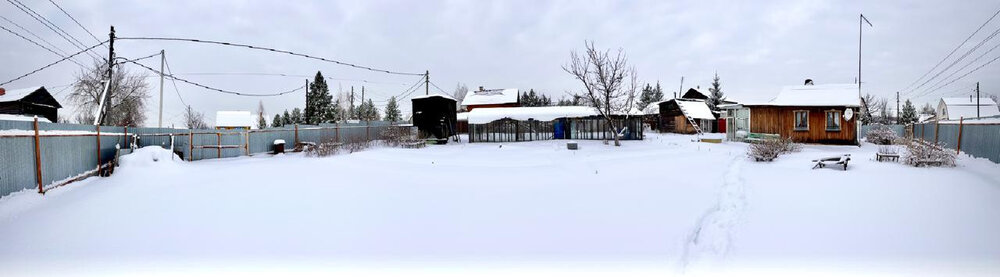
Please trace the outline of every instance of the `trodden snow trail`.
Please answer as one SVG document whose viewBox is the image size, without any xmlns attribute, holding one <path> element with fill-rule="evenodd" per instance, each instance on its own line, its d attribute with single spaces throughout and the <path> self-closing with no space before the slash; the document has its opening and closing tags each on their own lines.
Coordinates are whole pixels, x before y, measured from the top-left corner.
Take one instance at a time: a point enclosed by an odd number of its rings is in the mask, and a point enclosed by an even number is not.
<svg viewBox="0 0 1000 277">
<path fill-rule="evenodd" d="M 680 262 L 680 271 L 687 272 L 700 270 L 711 270 L 720 265 L 727 257 L 732 247 L 734 229 L 743 219 L 747 204 L 744 181 L 740 176 L 744 160 L 741 155 L 736 155 L 729 164 L 726 172 L 723 177 L 723 183 L 720 189 L 718 203 L 713 207 L 707 210 L 697 223 L 686 240 Z"/>
</svg>

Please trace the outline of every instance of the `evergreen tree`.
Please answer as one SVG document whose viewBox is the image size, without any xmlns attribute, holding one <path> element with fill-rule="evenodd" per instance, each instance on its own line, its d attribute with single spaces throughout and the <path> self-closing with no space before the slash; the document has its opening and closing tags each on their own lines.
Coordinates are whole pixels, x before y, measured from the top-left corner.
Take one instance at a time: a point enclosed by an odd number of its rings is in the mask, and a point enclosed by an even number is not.
<svg viewBox="0 0 1000 277">
<path fill-rule="evenodd" d="M 332 96 L 330 95 L 328 86 L 321 72 L 317 72 L 312 83 L 310 84 L 307 96 L 306 107 L 303 115 L 303 119 L 302 123 L 313 125 L 324 122 L 327 117 L 326 113 L 330 110 L 330 106 L 332 102 Z"/>
<path fill-rule="evenodd" d="M 936 111 L 929 103 L 925 103 L 925 105 L 921 108 L 921 112 L 922 114 L 935 115 L 936 117 Z"/>
<path fill-rule="evenodd" d="M 385 110 L 385 120 L 391 122 L 396 122 L 401 120 L 401 112 L 399 109 L 396 98 L 397 97 L 393 96 L 388 100 Z"/>
<path fill-rule="evenodd" d="M 271 127 L 275 128 L 280 127 L 283 125 L 283 121 L 280 114 L 275 114 L 273 121 L 272 119 Z"/>
<path fill-rule="evenodd" d="M 654 90 L 651 85 L 647 83 L 641 91 L 640 98 L 638 104 L 638 108 L 641 110 L 645 110 L 648 105 L 654 102 Z"/>
<path fill-rule="evenodd" d="M 302 112 L 302 110 L 298 108 L 294 108 L 291 113 L 291 117 L 290 118 L 292 122 L 292 124 L 304 124 L 304 120 Z"/>
<path fill-rule="evenodd" d="M 378 110 L 375 106 L 372 99 L 369 99 L 363 103 L 363 120 L 370 121 L 376 121 L 380 119 L 380 116 Z"/>
<path fill-rule="evenodd" d="M 662 89 L 658 80 L 653 90 L 653 98 L 652 96 L 653 101 L 649 104 L 658 102 L 663 101 L 663 97 L 664 97 Z"/>
<path fill-rule="evenodd" d="M 910 100 L 906 100 L 902 109 L 902 112 L 898 122 L 901 124 L 910 124 L 915 123 L 918 119 L 917 113 L 915 108 L 912 104 Z"/>
<path fill-rule="evenodd" d="M 336 123 L 341 121 L 343 112 L 342 109 L 340 99 L 338 98 L 329 106 L 324 116 L 323 122 L 328 123 Z"/>
<path fill-rule="evenodd" d="M 258 112 L 258 129 L 263 129 L 267 128 L 267 121 L 266 121 L 264 108 L 262 100 L 259 103 L 258 109 L 257 114 Z"/>
<path fill-rule="evenodd" d="M 282 116 L 282 126 L 284 126 L 293 124 L 290 114 L 288 111 L 289 110 L 285 110 Z"/>
<path fill-rule="evenodd" d="M 717 73 L 716 73 L 712 83 L 712 87 L 709 89 L 710 93 L 709 97 L 706 102 L 710 109 L 714 111 L 719 111 L 718 105 L 722 103 L 725 98 L 723 93 L 721 89 L 720 78 Z"/>
</svg>

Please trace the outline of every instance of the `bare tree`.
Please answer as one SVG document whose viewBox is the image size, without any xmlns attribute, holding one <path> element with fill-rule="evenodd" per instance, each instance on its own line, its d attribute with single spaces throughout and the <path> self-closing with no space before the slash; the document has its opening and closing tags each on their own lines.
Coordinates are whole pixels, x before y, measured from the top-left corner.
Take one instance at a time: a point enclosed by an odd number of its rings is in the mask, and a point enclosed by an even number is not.
<svg viewBox="0 0 1000 277">
<path fill-rule="evenodd" d="M 204 118 L 203 114 L 194 110 L 189 106 L 185 110 L 184 118 L 185 126 L 189 129 L 208 129 L 209 127 Z"/>
<path fill-rule="evenodd" d="M 638 83 L 635 68 L 628 65 L 627 57 L 623 49 L 619 49 L 613 54 L 610 50 L 598 51 L 591 40 L 584 43 L 586 50 L 582 55 L 574 51 L 570 54 L 571 59 L 569 64 L 563 66 L 564 70 L 584 85 L 584 96 L 589 104 L 595 108 L 615 133 L 614 140 L 616 146 L 621 146 L 619 135 L 625 131 L 623 125 L 611 118 L 617 114 L 624 114 L 626 121 L 631 110 L 635 104 L 635 100 L 638 89 Z"/>
<path fill-rule="evenodd" d="M 101 124 L 116 126 L 141 126 L 146 118 L 145 112 L 146 100 L 149 96 L 149 88 L 144 76 L 133 73 L 121 66 L 117 66 L 113 74 L 112 86 L 105 97 L 105 109 L 106 113 Z M 77 119 L 92 118 L 100 105 L 101 95 L 104 90 L 104 82 L 107 78 L 107 65 L 104 61 L 94 60 L 94 67 L 82 70 L 77 77 L 77 81 L 74 85 L 74 90 L 69 97 L 69 101 L 80 107 L 77 112 L 90 115 L 78 115 Z M 92 121 L 85 124 L 93 124 Z"/>
<path fill-rule="evenodd" d="M 462 83 L 458 83 L 456 87 L 456 88 L 452 94 L 452 96 L 456 101 L 456 105 L 457 109 L 461 109 L 462 102 L 464 101 L 464 97 L 465 97 L 469 90 L 467 86 L 466 85 Z"/>
</svg>

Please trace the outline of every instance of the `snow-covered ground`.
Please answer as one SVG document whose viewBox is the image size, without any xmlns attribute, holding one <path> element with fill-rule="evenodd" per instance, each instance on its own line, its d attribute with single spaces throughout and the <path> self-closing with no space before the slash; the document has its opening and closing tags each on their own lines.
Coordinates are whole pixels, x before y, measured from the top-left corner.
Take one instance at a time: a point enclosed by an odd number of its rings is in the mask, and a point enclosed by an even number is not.
<svg viewBox="0 0 1000 277">
<path fill-rule="evenodd" d="M 692 143 L 693 136 L 650 134 L 645 142 L 626 141 L 620 149 L 594 141 L 580 141 L 581 150 L 565 150 L 565 141 L 453 144 L 416 149 L 379 148 L 321 159 L 294 154 L 183 162 L 149 147 L 127 156 L 113 177 L 89 179 L 53 190 L 44 196 L 25 190 L 0 200 L 0 275 L 145 273 L 264 272 L 315 269 L 382 274 L 466 276 L 469 271 L 507 276 L 514 270 L 529 270 L 547 276 L 600 274 L 753 272 L 811 274 L 819 272 L 995 275 L 1000 269 L 1000 166 L 982 159 L 960 158 L 956 168 L 914 168 L 896 163 L 873 161 L 875 147 L 806 145 L 801 152 L 784 155 L 770 163 L 755 163 L 744 157 L 745 143 Z M 850 169 L 811 169 L 810 159 L 852 153 Z"/>
</svg>

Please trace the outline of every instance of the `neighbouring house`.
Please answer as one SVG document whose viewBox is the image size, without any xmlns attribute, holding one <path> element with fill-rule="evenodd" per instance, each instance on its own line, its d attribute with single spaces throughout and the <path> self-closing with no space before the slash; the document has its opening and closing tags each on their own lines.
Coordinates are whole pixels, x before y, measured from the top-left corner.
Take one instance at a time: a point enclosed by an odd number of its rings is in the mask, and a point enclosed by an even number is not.
<svg viewBox="0 0 1000 277">
<path fill-rule="evenodd" d="M 1 119 L 8 120 L 29 119 L 36 116 L 49 122 L 58 122 L 58 109 L 62 108 L 58 101 L 42 86 L 29 88 L 13 90 L 6 90 L 0 87 L 0 115 L 4 115 Z"/>
<path fill-rule="evenodd" d="M 659 116 L 660 132 L 664 132 L 693 134 L 698 132 L 694 125 L 696 125 L 704 132 L 712 132 L 717 118 L 708 106 L 703 99 L 697 99 L 680 98 L 663 101 L 656 104 L 659 108 Z"/>
<path fill-rule="evenodd" d="M 736 108 L 736 113 L 748 112 L 749 122 L 749 129 L 751 134 L 776 134 L 786 138 L 790 138 L 797 142 L 806 143 L 835 144 L 859 144 L 857 128 L 858 124 L 858 114 L 860 110 L 860 101 L 857 84 L 826 84 L 824 85 L 805 85 L 784 87 L 775 98 L 766 103 L 754 104 L 743 104 L 741 108 Z M 738 109 L 748 109 L 743 112 Z"/>
<path fill-rule="evenodd" d="M 941 98 L 939 102 L 937 110 L 938 120 L 959 120 L 963 118 L 967 119 L 981 117 L 987 117 L 1000 116 L 1000 111 L 997 107 L 997 103 L 989 98 L 957 97 L 955 98 Z"/>
<path fill-rule="evenodd" d="M 710 91 L 707 89 L 701 89 L 699 85 L 698 87 L 693 88 L 689 88 L 683 95 L 679 98 L 686 99 L 707 100 L 710 95 Z M 724 97 L 720 102 L 723 104 L 736 104 L 736 101 L 728 97 Z"/>
<path fill-rule="evenodd" d="M 451 96 L 440 94 L 431 94 L 423 96 L 419 96 L 411 98 L 412 110 L 412 121 L 424 137 L 433 137 L 446 142 L 447 138 L 456 134 L 458 121 L 456 109 L 457 101 Z"/>
<path fill-rule="evenodd" d="M 478 90 L 469 90 L 462 102 L 462 106 L 465 110 L 470 112 L 474 109 L 479 108 L 516 107 L 520 107 L 519 96 L 519 90 L 515 88 L 501 89 L 484 89 L 481 85 Z"/>
<path fill-rule="evenodd" d="M 561 139 L 576 139 L 613 140 L 616 134 L 605 119 L 595 108 L 584 106 L 548 106 L 544 107 L 526 107 L 482 108 L 473 110 L 467 113 L 469 143 L 482 142 L 510 142 Z M 622 115 L 611 116 L 619 126 L 624 126 L 624 130 L 620 135 L 621 140 L 643 140 L 642 116 Z M 631 113 L 640 113 L 637 109 Z"/>
<path fill-rule="evenodd" d="M 216 118 L 215 129 L 220 130 L 250 130 L 255 124 L 254 115 L 249 111 L 217 111 Z"/>
</svg>

